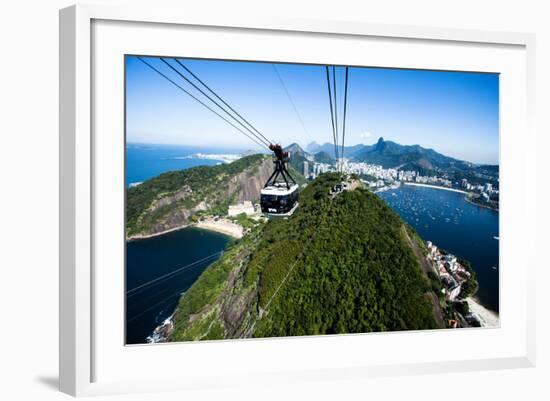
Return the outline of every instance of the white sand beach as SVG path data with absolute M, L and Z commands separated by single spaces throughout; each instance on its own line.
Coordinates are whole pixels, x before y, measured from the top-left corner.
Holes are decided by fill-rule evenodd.
M 466 300 L 469 306 L 470 310 L 476 317 L 480 322 L 482 327 L 499 327 L 499 316 L 494 312 L 486 308 L 482 305 L 475 298 L 469 297 Z
M 199 228 L 210 230 L 222 233 L 233 237 L 239 239 L 243 237 L 243 227 L 229 220 L 223 219 L 218 219 L 208 218 L 203 220 L 202 220 L 194 225 Z

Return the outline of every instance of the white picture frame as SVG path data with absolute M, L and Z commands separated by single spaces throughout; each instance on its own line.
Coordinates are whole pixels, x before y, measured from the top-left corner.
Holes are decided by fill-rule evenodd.
M 518 278 L 514 282 L 513 308 L 502 313 L 502 327 L 487 331 L 465 330 L 456 335 L 449 332 L 384 333 L 367 335 L 319 336 L 308 338 L 207 342 L 199 345 L 169 344 L 145 348 L 130 348 L 114 341 L 97 329 L 115 320 L 106 318 L 97 295 L 99 290 L 112 303 L 122 302 L 122 287 L 118 298 L 114 295 L 120 282 L 115 279 L 111 289 L 104 288 L 105 276 L 95 270 L 109 251 L 95 240 L 106 218 L 102 202 L 115 200 L 114 207 L 120 214 L 120 192 L 109 194 L 103 188 L 110 186 L 100 179 L 106 171 L 115 171 L 120 164 L 119 148 L 102 139 L 98 142 L 93 133 L 101 124 L 103 103 L 97 101 L 104 89 L 92 87 L 114 79 L 117 95 L 122 90 L 121 71 L 108 78 L 102 73 L 103 62 L 110 57 L 101 55 L 107 38 L 112 39 L 112 51 L 119 51 L 143 29 L 149 29 L 150 44 L 142 39 L 140 46 L 150 54 L 172 51 L 167 44 L 153 52 L 154 41 L 176 30 L 190 28 L 207 34 L 247 36 L 261 34 L 276 45 L 282 35 L 299 37 L 305 40 L 328 40 L 385 41 L 384 46 L 404 40 L 406 46 L 437 46 L 445 56 L 445 46 L 453 46 L 456 52 L 477 49 L 482 54 L 488 47 L 504 55 L 481 69 L 496 72 L 509 71 L 511 92 L 502 92 L 504 110 L 519 109 L 503 123 L 501 134 L 501 159 L 503 180 L 520 180 L 526 188 L 535 183 L 533 111 L 535 77 L 534 66 L 535 37 L 529 34 L 404 26 L 375 25 L 367 23 L 244 17 L 240 19 L 216 16 L 186 15 L 183 11 L 148 8 L 117 8 L 79 5 L 60 10 L 60 390 L 74 396 L 174 389 L 202 389 L 214 386 L 238 385 L 252 379 L 259 383 L 286 383 L 296 380 L 317 380 L 442 372 L 527 367 L 535 365 L 535 349 L 534 240 L 536 214 L 535 200 L 520 191 L 508 191 L 503 183 L 501 217 L 504 232 L 501 244 L 510 244 L 502 258 L 517 260 Z M 198 366 L 183 378 L 171 377 L 144 379 L 132 376 L 132 365 L 176 359 L 183 345 L 190 360 L 201 354 L 210 359 L 223 353 L 230 359 L 254 360 L 259 354 L 271 356 L 272 366 L 260 363 L 253 370 L 237 367 L 222 364 L 218 371 Z M 452 341 L 456 338 L 487 345 L 485 349 L 473 349 L 462 358 L 444 357 L 421 360 L 413 351 L 399 359 L 373 354 L 368 361 L 360 351 L 342 357 L 342 350 L 361 349 L 376 341 L 376 348 L 407 349 L 406 344 L 435 344 L 439 341 Z M 511 270 L 503 269 L 501 300 L 506 301 L 510 296 Z M 115 96 L 108 107 L 119 116 L 109 120 L 116 129 L 125 110 Z M 305 357 L 288 366 L 276 356 L 285 352 Z M 119 231 L 104 240 L 122 249 L 123 226 Z M 511 128 L 522 131 L 521 142 L 529 144 L 519 150 Z M 417 67 L 444 69 L 451 64 L 427 62 Z M 514 233 L 517 229 L 526 233 L 523 242 L 514 242 Z M 212 44 L 212 54 L 220 58 L 229 57 L 231 52 L 224 54 Z M 335 56 L 343 63 L 349 56 L 343 51 Z M 383 66 L 399 62 L 398 58 L 379 62 Z M 326 354 L 322 361 L 314 358 L 322 348 Z M 128 376 L 113 373 L 128 367 Z M 510 104 L 512 87 L 518 94 Z M 118 214 L 112 216 L 115 222 L 120 220 Z M 312 363 L 302 362 L 307 355 Z

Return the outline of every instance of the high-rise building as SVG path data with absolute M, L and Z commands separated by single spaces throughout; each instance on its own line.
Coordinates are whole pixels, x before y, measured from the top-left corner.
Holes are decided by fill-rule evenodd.
M 307 178 L 309 174 L 309 165 L 307 161 L 304 161 L 303 164 L 303 173 L 304 177 L 306 177 Z

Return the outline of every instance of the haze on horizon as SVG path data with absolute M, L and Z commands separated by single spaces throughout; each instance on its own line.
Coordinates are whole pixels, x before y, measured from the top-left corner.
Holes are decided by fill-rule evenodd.
M 360 144 L 373 145 L 379 137 L 404 145 L 418 145 L 458 159 L 481 164 L 499 164 L 499 79 L 497 74 L 350 67 L 346 129 L 346 146 Z M 179 59 L 220 95 L 268 138 L 285 146 L 295 142 L 304 148 L 311 142 L 332 143 L 332 129 L 325 68 L 318 65 L 278 64 L 251 62 Z M 179 90 L 135 57 L 127 56 L 126 61 L 126 137 L 128 143 L 161 144 L 177 144 L 203 147 L 260 150 L 259 146 Z M 196 94 L 195 90 L 159 60 L 151 57 L 145 59 L 184 88 Z M 344 80 L 344 68 L 337 68 L 339 126 L 341 126 Z

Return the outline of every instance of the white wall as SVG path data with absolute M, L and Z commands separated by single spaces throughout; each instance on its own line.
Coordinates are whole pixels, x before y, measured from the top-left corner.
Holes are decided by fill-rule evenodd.
M 0 66 L 0 183 L 0 399 L 51 399 L 66 398 L 55 391 L 57 376 L 57 275 L 58 245 L 57 237 L 58 165 L 58 28 L 57 9 L 70 5 L 70 1 L 55 0 L 2 2 L 0 26 L 1 61 Z M 539 194 L 541 201 L 548 174 L 549 126 L 547 117 L 549 112 L 550 30 L 544 1 L 464 0 L 452 2 L 423 0 L 399 1 L 340 0 L 336 2 L 283 0 L 268 3 L 260 1 L 157 1 L 156 5 L 173 3 L 183 5 L 191 12 L 196 9 L 210 9 L 223 14 L 241 12 L 346 20 L 357 19 L 372 22 L 530 32 L 537 33 L 537 96 L 539 143 L 538 150 Z M 268 389 L 255 389 L 251 392 L 229 391 L 222 396 L 226 399 L 314 399 L 339 400 L 361 398 L 381 398 L 464 399 L 485 397 L 495 399 L 547 399 L 550 358 L 548 348 L 549 327 L 547 314 L 549 299 L 541 283 L 538 293 L 538 368 L 525 370 L 379 379 L 358 383 L 327 383 L 323 385 Z M 548 210 L 540 210 L 541 218 L 538 230 L 540 249 L 548 249 Z M 131 400 L 182 399 L 182 394 L 130 396 Z M 549 282 L 548 266 L 540 264 L 537 283 Z M 132 1 L 114 0 L 96 3 L 128 4 Z M 457 386 L 461 383 L 472 387 L 461 392 Z M 214 399 L 222 397 L 218 391 L 207 394 Z

